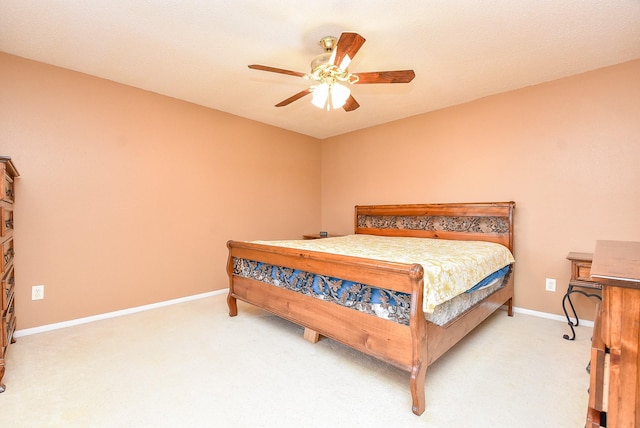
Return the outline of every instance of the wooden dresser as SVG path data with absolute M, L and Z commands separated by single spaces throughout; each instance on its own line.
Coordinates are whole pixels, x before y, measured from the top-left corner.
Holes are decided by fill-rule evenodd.
M 595 427 L 604 426 L 618 428 L 640 427 L 640 242 L 616 241 L 597 241 L 591 269 L 591 277 L 602 285 L 602 300 L 595 320 L 591 356 L 591 367 L 587 427 Z
M 14 290 L 15 286 L 14 265 L 13 218 L 14 186 L 14 179 L 19 175 L 10 158 L 4 156 L 0 156 L 0 204 L 0 276 L 1 280 L 0 299 L 0 307 L 2 318 L 2 323 L 0 335 L 0 392 L 4 392 L 5 387 L 2 381 L 5 371 L 5 358 L 8 350 L 9 344 L 14 342 L 13 334 L 16 326 L 16 317 L 14 308 Z

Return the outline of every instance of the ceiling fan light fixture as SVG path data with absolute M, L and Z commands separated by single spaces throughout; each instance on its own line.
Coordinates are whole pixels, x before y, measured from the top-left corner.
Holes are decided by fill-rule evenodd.
M 323 84 L 318 85 L 313 89 L 312 98 L 312 104 L 320 109 L 324 109 L 327 104 L 327 102 L 329 95 L 329 85 L 325 83 L 321 83 Z
M 338 109 L 344 106 L 347 100 L 350 96 L 350 89 L 343 85 L 338 83 L 328 83 L 324 82 L 314 87 L 312 95 L 312 104 L 321 109 L 331 110 L 332 109 Z
M 330 88 L 331 101 L 333 109 L 338 109 L 344 106 L 346 102 L 350 95 L 350 90 L 345 86 L 338 83 L 334 83 Z

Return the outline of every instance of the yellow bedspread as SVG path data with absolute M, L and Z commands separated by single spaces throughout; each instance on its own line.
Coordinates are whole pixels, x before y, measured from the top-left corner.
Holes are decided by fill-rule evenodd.
M 436 306 L 464 292 L 492 273 L 515 261 L 510 251 L 502 245 L 483 241 L 461 241 L 438 239 L 403 237 L 386 237 L 360 234 L 313 240 L 251 241 L 256 243 L 367 258 L 402 263 L 418 263 L 424 268 L 424 311 L 431 314 Z

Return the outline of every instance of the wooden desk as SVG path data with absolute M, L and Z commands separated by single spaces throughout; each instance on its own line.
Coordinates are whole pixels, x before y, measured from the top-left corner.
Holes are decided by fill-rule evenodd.
M 596 319 L 592 347 L 589 405 L 587 415 L 587 427 L 599 427 L 603 422 L 609 427 L 621 428 L 640 427 L 640 242 L 616 241 L 597 241 L 590 276 L 602 284 L 602 302 Z

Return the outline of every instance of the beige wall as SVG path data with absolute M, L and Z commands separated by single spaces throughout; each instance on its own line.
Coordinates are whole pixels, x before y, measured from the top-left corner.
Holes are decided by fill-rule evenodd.
M 17 181 L 16 226 L 16 265 L 18 329 L 23 329 L 196 294 L 227 287 L 225 242 L 229 239 L 250 239 L 295 238 L 320 229 L 320 143 L 315 139 L 101 79 L 0 53 L 0 154 L 12 156 L 22 177 Z M 30 300 L 31 285 L 45 284 L 45 300 Z
M 465 104 L 325 140 L 322 145 L 322 227 L 332 233 L 350 233 L 353 229 L 353 205 L 361 204 L 484 201 L 515 200 L 517 205 L 515 214 L 516 306 L 561 315 L 561 301 L 569 276 L 569 263 L 565 258 L 569 251 L 593 252 L 596 239 L 640 240 L 640 60 L 568 78 L 490 97 Z M 592 319 L 593 305 L 583 300 L 579 306 L 585 317 Z M 557 279 L 557 292 L 545 292 L 546 277 Z M 428 79 L 428 74 L 417 78 Z
M 566 255 L 569 251 L 592 251 L 596 239 L 640 240 L 640 189 L 640 60 L 480 100 L 322 141 L 82 74 L 0 53 L 0 154 L 12 156 L 22 176 L 17 183 L 16 246 L 18 329 L 23 329 L 225 288 L 226 239 L 294 238 L 322 229 L 345 234 L 353 230 L 353 206 L 357 204 L 516 200 L 517 306 L 560 315 L 560 301 L 569 276 Z M 35 284 L 45 284 L 45 300 L 30 301 L 30 289 Z M 557 293 L 543 291 L 546 276 L 558 279 Z M 593 306 L 582 300 L 580 308 L 588 312 Z

